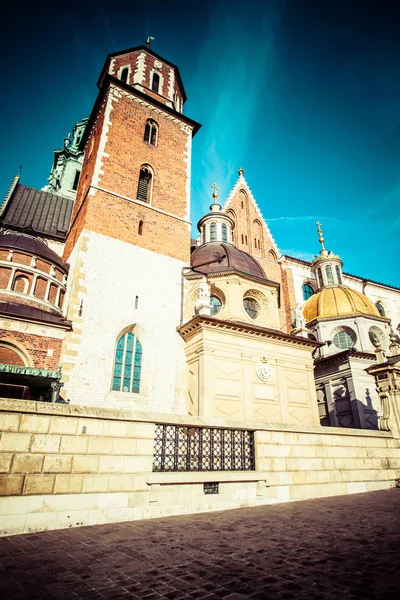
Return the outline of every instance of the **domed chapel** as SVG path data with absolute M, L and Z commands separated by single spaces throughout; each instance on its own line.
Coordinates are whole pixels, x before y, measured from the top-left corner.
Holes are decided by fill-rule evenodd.
M 321 223 L 316 223 L 321 250 L 311 263 L 281 254 L 240 167 L 235 185 L 227 198 L 220 202 L 217 184 L 210 181 L 210 198 L 204 198 L 205 213 L 197 225 L 198 237 L 191 239 L 190 202 L 191 144 L 201 125 L 183 113 L 186 94 L 178 67 L 154 52 L 149 43 L 107 56 L 98 81 L 98 95 L 89 118 L 79 121 L 55 156 L 48 184 L 40 191 L 21 184 L 16 175 L 0 209 L 0 396 L 13 403 L 10 411 L 46 411 L 46 403 L 63 418 L 75 414 L 76 422 L 66 437 L 80 437 L 68 456 L 82 452 L 86 457 L 85 467 L 64 467 L 74 480 L 56 470 L 46 471 L 44 458 L 35 477 L 53 484 L 43 494 L 125 494 L 138 517 L 154 516 L 149 503 L 158 502 L 161 491 L 185 482 L 173 473 L 185 471 L 218 472 L 192 481 L 210 491 L 216 480 L 227 484 L 224 508 L 232 506 L 238 494 L 264 502 L 296 498 L 288 488 L 269 493 L 265 471 L 282 473 L 270 478 L 277 485 L 294 485 L 299 463 L 272 462 L 270 439 L 301 445 L 308 435 L 344 435 L 343 428 L 377 435 L 383 408 L 371 367 L 397 361 L 400 349 L 396 328 L 400 320 L 400 289 L 344 272 L 342 259 L 326 248 Z M 10 494 L 25 494 L 31 477 L 23 473 Z M 131 431 L 134 442 L 124 454 L 115 440 Z M 123 424 L 110 445 L 95 438 L 118 429 L 113 420 Z M 124 473 L 124 490 L 111 477 L 111 473 Z M 146 468 L 138 459 L 146 437 Z M 102 470 L 103 461 L 117 453 L 118 460 Z M 139 488 L 146 509 L 135 504 Z M 105 489 L 92 478 L 103 473 Z M 251 472 L 233 480 L 231 471 Z M 310 475 L 304 486 L 318 483 Z M 133 477 L 142 472 L 141 486 Z M 63 452 L 63 439 L 54 452 Z M 97 426 L 99 419 L 107 419 L 107 425 Z M 98 449 L 88 461 L 92 446 Z

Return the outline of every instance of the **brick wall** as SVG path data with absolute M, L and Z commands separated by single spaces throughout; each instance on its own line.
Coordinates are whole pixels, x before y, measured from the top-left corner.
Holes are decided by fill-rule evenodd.
M 32 366 L 36 368 L 47 369 L 57 369 L 60 363 L 61 346 L 62 342 L 61 340 L 49 338 L 21 332 L 5 330 L 0 330 L 0 342 L 3 340 L 11 343 L 15 342 L 18 348 L 23 348 L 25 353 L 31 358 Z M 11 362 L 11 364 L 21 364 L 15 363 Z
M 112 94 L 107 101 L 107 111 L 102 108 L 91 137 L 95 142 L 89 141 L 89 147 L 94 143 L 91 157 L 84 160 L 77 198 L 64 256 L 68 257 L 74 244 L 83 228 L 145 247 L 161 253 L 187 261 L 189 257 L 190 235 L 188 220 L 189 216 L 189 182 L 191 142 L 191 131 L 189 127 L 159 110 L 114 87 Z M 144 203 L 129 202 L 136 199 L 140 169 L 143 164 L 150 165 L 153 171 L 151 206 L 179 219 L 152 210 Z M 147 118 L 152 118 L 158 123 L 159 129 L 157 147 L 143 141 L 145 126 Z M 113 193 L 93 191 L 86 196 L 90 182 Z M 144 230 L 148 235 L 138 236 L 138 225 L 140 220 L 144 220 Z
M 226 209 L 227 214 L 233 218 L 235 223 L 234 234 L 234 243 L 236 247 L 254 256 L 262 267 L 267 278 L 280 284 L 281 288 L 280 299 L 281 303 L 280 314 L 280 327 L 285 332 L 291 332 L 291 320 L 296 303 L 292 277 L 289 269 L 283 270 L 281 266 L 277 261 L 277 251 L 276 246 L 270 233 L 262 222 L 262 218 L 258 209 L 252 198 L 246 184 L 240 185 L 240 181 L 228 203 Z

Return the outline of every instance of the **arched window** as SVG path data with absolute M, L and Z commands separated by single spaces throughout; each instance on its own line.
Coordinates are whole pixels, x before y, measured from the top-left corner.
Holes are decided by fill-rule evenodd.
M 378 301 L 375 305 L 379 313 L 382 317 L 385 317 L 386 315 L 384 308 L 380 301 Z
M 210 241 L 216 241 L 217 235 L 217 226 L 216 222 L 212 222 L 210 225 Z
M 158 74 L 157 73 L 153 73 L 152 81 L 152 85 L 151 87 L 152 91 L 156 92 L 157 93 L 159 92 L 159 88 L 160 78 Z
M 211 296 L 210 299 L 211 310 L 210 312 L 211 316 L 213 316 L 218 313 L 221 309 L 222 307 L 222 303 L 220 299 L 216 296 Z
M 333 275 L 331 265 L 327 265 L 325 269 L 327 280 L 327 284 L 329 285 L 333 285 L 334 283 Z
M 140 170 L 137 195 L 137 199 L 146 202 L 150 202 L 151 197 L 152 179 L 152 173 L 150 169 L 146 166 L 142 166 Z
M 246 297 L 243 301 L 243 305 L 247 314 L 253 319 L 256 319 L 259 313 L 260 309 L 260 307 L 257 301 L 252 298 Z
M 122 69 L 121 73 L 120 78 L 123 83 L 127 83 L 129 71 L 129 69 L 130 68 L 126 67 Z
M 144 140 L 152 145 L 156 146 L 157 145 L 158 133 L 158 126 L 153 120 L 149 119 L 146 122 L 144 136 Z
M 141 221 L 140 219 L 138 229 L 138 233 L 139 235 L 143 235 L 143 228 L 144 224 L 142 219 Z
M 139 393 L 140 389 L 141 366 L 142 356 L 142 347 L 140 342 L 133 332 L 129 332 L 119 338 L 116 349 L 113 376 L 112 390 L 131 393 Z
M 342 281 L 340 269 L 338 265 L 335 266 L 335 267 L 337 279 L 339 285 L 343 284 L 342 283 Z
M 222 223 L 221 230 L 222 240 L 223 242 L 227 242 L 227 227 L 225 223 Z
M 26 294 L 28 292 L 29 284 L 29 280 L 27 277 L 21 276 L 17 276 L 14 281 L 13 287 L 13 291 Z
M 332 332 L 333 334 L 332 340 L 334 345 L 338 348 L 344 350 L 353 347 L 357 340 L 357 337 L 355 333 L 351 328 L 344 326 L 339 326 Z
M 317 273 L 319 285 L 319 287 L 323 287 L 323 281 L 321 268 L 318 268 Z
M 304 301 L 311 297 L 314 293 L 314 291 L 312 287 L 308 284 L 303 284 L 302 288 Z

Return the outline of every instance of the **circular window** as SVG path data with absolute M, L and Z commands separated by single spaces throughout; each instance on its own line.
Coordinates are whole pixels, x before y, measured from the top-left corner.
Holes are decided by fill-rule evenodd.
M 355 345 L 356 339 L 356 335 L 352 329 L 346 327 L 335 331 L 332 341 L 333 341 L 334 345 L 340 349 L 346 349 L 350 348 Z
M 385 335 L 383 331 L 378 327 L 376 326 L 372 326 L 369 330 L 369 338 L 374 347 L 377 347 L 375 348 L 381 347 L 385 345 Z
M 245 298 L 243 301 L 243 305 L 247 314 L 253 319 L 256 319 L 259 313 L 260 309 L 260 307 L 257 301 L 252 298 Z
M 211 296 L 210 298 L 211 312 L 211 316 L 213 316 L 219 312 L 220 311 L 222 307 L 222 303 L 220 299 L 219 298 L 215 296 Z

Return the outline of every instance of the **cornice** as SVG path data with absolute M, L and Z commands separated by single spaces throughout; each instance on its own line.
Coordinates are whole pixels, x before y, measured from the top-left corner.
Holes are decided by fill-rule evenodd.
M 366 361 L 375 360 L 376 358 L 375 354 L 371 353 L 364 352 L 358 351 L 353 351 L 349 349 L 326 356 L 315 359 L 314 363 L 315 367 L 324 366 L 345 360 L 353 358 L 358 358 Z
M 183 325 L 178 327 L 177 330 L 184 340 L 203 328 L 224 330 L 225 332 L 234 331 L 248 334 L 255 337 L 287 342 L 293 345 L 298 346 L 306 347 L 314 349 L 323 345 L 323 343 L 310 340 L 306 338 L 294 336 L 282 332 L 278 330 L 257 326 L 242 322 L 221 320 L 214 317 L 201 315 L 197 315 Z

